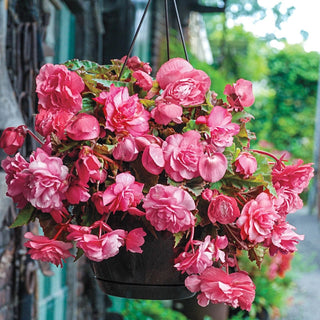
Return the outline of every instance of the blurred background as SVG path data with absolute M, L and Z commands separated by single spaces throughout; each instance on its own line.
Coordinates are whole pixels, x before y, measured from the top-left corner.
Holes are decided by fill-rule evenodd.
M 28 259 L 23 244 L 25 229 L 13 230 L 8 228 L 16 216 L 16 211 L 11 201 L 5 197 L 5 185 L 4 172 L 0 171 L 0 319 L 78 320 L 87 319 L 166 320 L 281 319 L 314 320 L 320 298 L 317 292 L 320 286 L 319 187 L 320 104 L 319 74 L 320 31 L 320 4 L 318 0 L 176 0 L 191 64 L 196 68 L 204 70 L 212 79 L 212 88 L 222 99 L 225 84 L 232 83 L 241 78 L 252 81 L 256 102 L 250 109 L 255 118 L 248 126 L 256 135 L 260 148 L 285 156 L 288 161 L 302 159 L 306 162 L 313 162 L 316 174 L 308 191 L 304 194 L 305 208 L 293 215 L 290 221 L 297 226 L 297 233 L 305 235 L 305 240 L 300 244 L 298 253 L 293 257 L 276 256 L 267 260 L 263 268 L 259 271 L 253 264 L 251 273 L 257 286 L 257 296 L 250 314 L 219 305 L 199 310 L 193 301 L 137 301 L 104 296 L 96 287 L 89 265 L 84 261 L 67 264 L 66 268 L 60 269 Z M 24 123 L 33 128 L 36 109 L 35 78 L 43 63 L 60 63 L 73 58 L 93 60 L 101 64 L 108 64 L 113 57 L 119 59 L 127 54 L 134 34 L 148 1 L 144 0 L 0 0 L 0 131 L 9 126 L 14 126 Z M 154 74 L 162 63 L 166 61 L 165 0 L 153 0 L 133 48 L 132 55 L 138 55 L 142 61 L 150 62 Z M 173 8 L 173 1 L 169 0 L 170 42 L 170 57 L 185 57 Z M 33 149 L 31 140 L 24 151 Z M 249 264 L 247 258 L 243 257 L 240 263 Z M 6 156 L 1 153 L 1 160 Z

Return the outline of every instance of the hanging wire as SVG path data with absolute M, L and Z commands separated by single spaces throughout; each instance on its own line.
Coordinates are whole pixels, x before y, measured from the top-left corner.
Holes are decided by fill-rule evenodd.
M 118 80 L 119 81 L 123 73 L 124 69 L 126 65 L 130 55 L 131 55 L 136 39 L 140 30 L 145 17 L 151 2 L 151 0 L 148 0 L 148 2 L 146 6 L 141 19 L 138 26 L 133 39 L 130 46 L 129 50 L 124 63 L 123 64 L 122 68 L 119 75 Z
M 118 81 L 120 81 L 122 75 L 125 67 L 132 52 L 135 42 L 140 30 L 150 5 L 151 1 L 152 0 L 148 0 L 148 2 L 146 6 L 138 26 L 128 52 L 125 60 L 122 66 L 120 73 L 118 77 Z M 176 18 L 178 24 L 179 32 L 182 43 L 185 56 L 186 60 L 189 62 L 189 60 L 185 42 L 179 14 L 176 2 L 176 0 L 172 0 L 174 5 L 175 12 Z M 168 0 L 165 0 L 165 17 L 166 31 L 167 53 L 167 58 L 169 61 L 170 57 L 170 46 L 169 23 L 169 19 Z
M 179 14 L 176 2 L 176 0 L 173 0 L 173 2 L 175 10 L 176 18 L 178 25 L 180 35 L 183 47 L 186 60 L 189 62 L 188 54 L 187 51 L 184 37 L 182 28 Z
M 166 32 L 166 36 L 167 52 L 167 60 L 170 60 L 170 43 L 169 26 L 169 15 L 168 4 L 168 0 L 165 0 L 165 18 Z

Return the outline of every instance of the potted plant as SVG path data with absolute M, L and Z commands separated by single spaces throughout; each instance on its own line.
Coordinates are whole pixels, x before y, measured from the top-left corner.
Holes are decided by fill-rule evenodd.
M 47 64 L 42 67 L 36 81 L 36 90 L 39 98 L 38 113 L 35 117 L 35 129 L 41 138 L 26 127 L 8 128 L 2 134 L 0 145 L 9 155 L 2 163 L 8 187 L 7 195 L 13 199 L 20 211 L 12 227 L 17 227 L 38 220 L 45 235 L 24 234 L 28 240 L 25 244 L 32 258 L 51 262 L 58 266 L 66 259 L 73 256 L 70 251 L 73 246 L 77 247 L 76 260 L 84 254 L 91 261 L 101 286 L 106 293 L 138 298 L 169 299 L 186 297 L 198 292 L 198 303 L 205 307 L 209 302 L 222 303 L 249 310 L 255 295 L 255 286 L 246 271 L 239 268 L 236 255 L 238 250 L 247 251 L 250 258 L 260 265 L 267 249 L 271 254 L 295 252 L 298 241 L 303 239 L 286 220 L 287 215 L 303 206 L 299 195 L 307 186 L 313 175 L 311 164 L 304 164 L 300 161 L 289 165 L 271 154 L 250 148 L 250 140 L 256 137 L 247 129 L 245 124 L 254 117 L 246 110 L 254 103 L 251 82 L 243 79 L 225 86 L 225 100 L 220 99 L 210 88 L 212 82 L 204 71 L 194 69 L 190 63 L 181 58 L 171 59 L 160 67 L 154 80 L 150 75 L 152 68 L 137 57 L 130 57 L 124 67 L 124 59 L 112 61 L 111 65 L 99 65 L 93 62 L 73 60 L 60 65 Z M 41 144 L 27 160 L 18 152 L 28 132 Z M 119 269 L 126 273 L 113 280 L 112 274 Z M 174 290 L 179 287 L 185 290 L 181 295 Z M 170 279 L 161 279 L 171 272 Z

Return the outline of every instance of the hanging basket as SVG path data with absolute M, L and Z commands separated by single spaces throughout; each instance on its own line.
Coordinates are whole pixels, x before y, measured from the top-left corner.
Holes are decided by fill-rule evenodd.
M 179 249 L 174 247 L 174 239 L 171 232 L 164 231 L 152 233 L 148 231 L 144 244 L 142 247 L 143 253 L 134 253 L 128 252 L 123 246 L 116 256 L 100 262 L 91 261 L 91 265 L 96 279 L 101 290 L 107 294 L 126 298 L 158 300 L 167 300 L 191 298 L 194 294 L 187 289 L 184 284 L 185 277 L 174 268 L 174 259 L 179 253 Z

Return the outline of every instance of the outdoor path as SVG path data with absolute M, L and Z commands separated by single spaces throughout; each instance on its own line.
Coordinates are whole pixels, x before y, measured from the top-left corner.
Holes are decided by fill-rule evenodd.
M 298 253 L 300 257 L 297 258 L 298 269 L 295 274 L 297 275 L 296 282 L 296 286 L 293 293 L 293 300 L 288 309 L 287 315 L 280 320 L 320 320 L 320 222 L 318 219 L 316 214 L 309 215 L 307 209 L 303 209 L 295 213 L 288 215 L 288 219 L 289 223 L 295 226 L 297 234 L 305 234 L 305 239 L 298 246 Z

